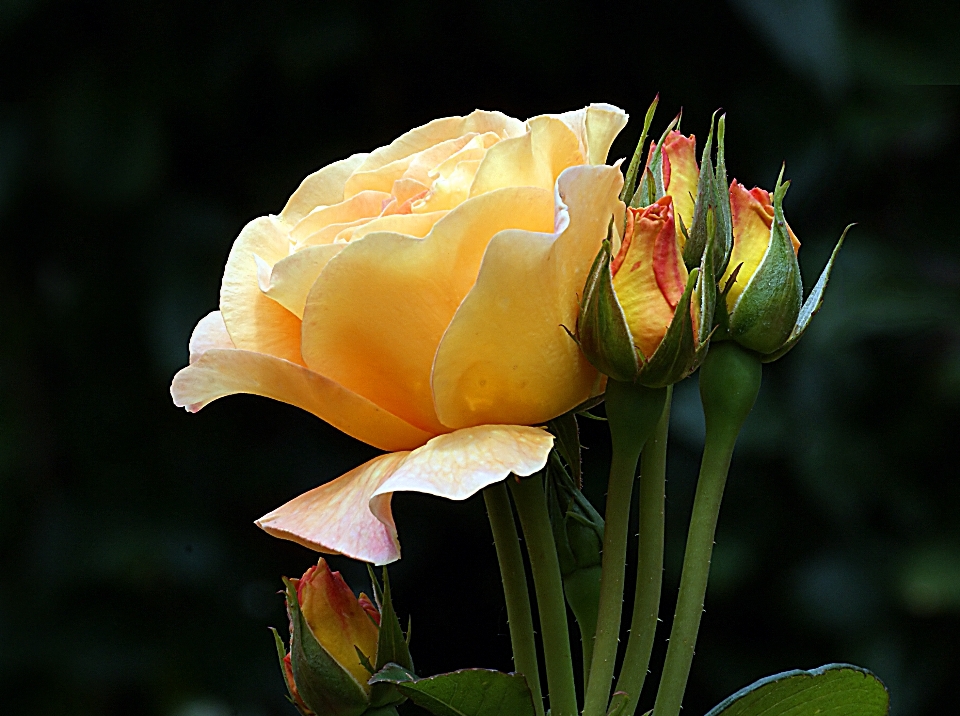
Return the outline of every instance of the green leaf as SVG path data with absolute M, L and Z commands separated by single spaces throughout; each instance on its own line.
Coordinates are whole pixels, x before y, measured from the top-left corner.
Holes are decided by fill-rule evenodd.
M 371 683 L 391 683 L 413 702 L 437 716 L 534 716 L 533 699 L 524 677 L 519 674 L 509 674 L 483 669 L 467 669 L 420 679 L 399 665 L 389 664 L 370 679 Z
M 769 242 L 761 262 L 748 281 L 730 314 L 729 323 L 729 333 L 731 338 L 747 348 L 763 355 L 773 353 L 781 348 L 790 336 L 800 312 L 802 301 L 802 284 L 795 251 L 787 230 L 782 205 L 784 196 L 789 186 L 789 182 L 782 182 L 782 169 L 774 193 L 774 215 Z
M 631 382 L 635 380 L 639 369 L 638 355 L 623 311 L 613 287 L 611 269 L 611 243 L 605 239 L 593 264 L 585 286 L 577 326 L 577 339 L 586 358 L 601 372 L 620 381 Z
M 636 186 L 637 178 L 640 168 L 644 162 L 644 146 L 646 139 L 659 99 L 659 95 L 657 95 L 648 109 L 646 113 L 642 130 L 637 146 L 628 168 L 625 178 L 623 189 L 620 196 L 621 201 L 626 202 L 628 197 L 632 197 Z
M 782 357 L 793 348 L 804 334 L 812 319 L 820 309 L 822 305 L 824 292 L 828 283 L 834 262 L 849 230 L 855 224 L 850 224 L 844 230 L 817 282 L 803 305 L 798 316 L 796 324 L 786 342 L 781 348 L 773 353 L 762 358 L 763 363 L 772 362 Z
M 810 671 L 794 670 L 764 678 L 737 692 L 712 709 L 706 716 L 885 716 L 889 713 L 889 695 L 883 683 L 869 671 L 849 664 L 830 664 Z
M 579 430 L 575 412 L 569 411 L 548 422 L 548 429 L 556 438 L 555 448 L 570 468 L 575 483 L 578 488 L 582 487 L 582 472 L 581 445 L 579 437 Z
M 363 686 L 322 647 L 311 632 L 301 612 L 294 584 L 285 578 L 287 607 L 293 629 L 290 654 L 293 673 L 299 696 L 306 705 L 319 716 L 359 716 L 369 705 L 368 698 Z
M 700 274 L 699 270 L 695 269 L 690 272 L 685 290 L 676 307 L 673 319 L 657 349 L 641 369 L 639 379 L 640 384 L 652 388 L 664 387 L 680 381 L 692 372 L 698 362 L 698 347 L 695 340 L 690 312 L 690 302 Z

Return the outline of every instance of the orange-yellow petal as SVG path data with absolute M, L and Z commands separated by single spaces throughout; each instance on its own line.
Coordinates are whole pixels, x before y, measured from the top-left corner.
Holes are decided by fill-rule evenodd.
M 416 450 L 380 456 L 333 481 L 299 496 L 257 521 L 258 525 L 272 535 L 293 541 L 318 551 L 338 553 L 378 564 L 392 562 L 400 557 L 391 507 L 392 493 L 402 491 L 414 491 L 457 500 L 464 500 L 487 486 L 504 479 L 512 473 L 523 477 L 544 468 L 554 439 L 546 430 L 526 426 L 486 425 L 438 436 Z
M 367 683 L 370 675 L 361 662 L 356 650 L 358 649 L 371 661 L 375 660 L 379 634 L 379 629 L 370 618 L 339 572 L 332 572 L 323 558 L 316 566 L 307 571 L 297 583 L 297 596 L 303 615 L 312 634 L 328 654 L 353 676 L 363 690 L 369 693 L 371 688 Z
M 332 243 L 306 247 L 268 267 L 269 274 L 260 277 L 260 288 L 265 295 L 277 302 L 302 320 L 307 295 L 326 264 L 346 246 L 342 243 Z
M 189 341 L 189 362 L 194 363 L 205 352 L 212 349 L 229 349 L 236 348 L 228 333 L 220 311 L 213 311 L 200 320 L 194 330 Z
M 585 279 L 608 229 L 609 221 L 618 205 L 622 176 L 617 166 L 575 166 L 562 173 L 556 185 L 555 234 L 515 230 L 502 232 L 489 243 L 477 280 L 444 335 L 437 352 L 432 381 L 437 414 L 443 424 L 454 429 L 490 423 L 537 424 L 557 416 L 590 397 L 598 375 L 563 328 L 574 329 Z
M 357 221 L 361 219 L 371 219 L 378 216 L 386 203 L 390 201 L 391 194 L 380 191 L 362 191 L 337 204 L 317 208 L 311 212 L 298 222 L 290 232 L 291 238 L 301 244 L 309 237 L 331 225 L 348 223 Z M 315 240 L 310 243 L 320 243 Z
M 696 159 L 696 142 L 694 134 L 687 137 L 674 129 L 663 143 L 663 160 L 662 171 L 665 193 L 673 197 L 677 236 L 682 248 L 684 240 L 679 221 L 689 230 L 692 224 L 699 177 L 699 170 Z
M 431 369 L 441 337 L 476 278 L 488 242 L 497 232 L 516 227 L 532 231 L 547 231 L 553 227 L 553 202 L 550 192 L 535 188 L 512 187 L 466 201 L 440 220 L 423 240 L 392 233 L 372 233 L 350 243 L 327 267 L 309 295 L 305 309 L 302 347 L 306 362 L 314 370 L 334 380 L 424 430 L 434 432 L 447 431 L 436 418 L 431 391 Z
M 423 444 L 433 435 L 417 428 L 331 380 L 290 362 L 270 356 L 242 350 L 207 349 L 194 363 L 176 373 L 170 390 L 175 404 L 194 413 L 214 400 L 231 394 L 246 393 L 275 399 L 304 409 L 351 436 L 383 450 L 409 449 Z
M 293 541 L 306 547 L 321 552 L 345 555 L 352 558 L 377 564 L 386 564 L 398 560 L 400 553 L 389 497 L 382 497 L 375 501 L 376 515 L 371 509 L 371 499 L 375 490 L 402 463 L 408 452 L 397 452 L 379 456 L 328 483 L 302 494 L 256 521 L 257 525 L 273 536 Z
M 730 187 L 731 214 L 733 226 L 734 243 L 728 265 L 720 285 L 725 286 L 733 271 L 740 267 L 736 279 L 727 296 L 728 310 L 732 310 L 744 288 L 761 262 L 769 245 L 774 213 L 771 195 L 760 187 L 749 190 L 734 179 Z M 788 232 L 793 243 L 795 252 L 799 249 L 800 243 L 788 225 Z
M 504 140 L 489 149 L 479 167 L 470 189 L 470 196 L 476 196 L 499 188 L 523 186 L 537 187 L 552 190 L 559 175 L 565 168 L 584 163 L 585 159 L 581 151 L 578 137 L 562 120 L 553 117 L 543 116 L 531 119 L 528 123 L 529 131 L 522 136 Z
M 265 296 L 261 290 L 258 277 L 258 264 L 271 266 L 290 254 L 290 243 L 286 232 L 276 217 L 266 216 L 254 220 L 246 225 L 234 243 L 227 261 L 220 293 L 220 309 L 230 337 L 237 348 L 266 354 L 301 364 L 300 343 L 300 319 L 278 303 Z
M 449 212 L 443 211 L 427 213 L 395 214 L 380 217 L 353 228 L 341 231 L 337 236 L 338 240 L 352 241 L 360 238 L 370 233 L 383 231 L 401 234 L 418 238 L 423 238 L 429 233 L 437 222 Z
M 601 103 L 594 103 L 585 108 L 554 116 L 565 122 L 580 139 L 582 153 L 590 164 L 604 164 L 613 141 L 627 123 L 628 115 L 622 110 L 612 105 Z
M 612 264 L 614 290 L 622 307 L 635 344 L 648 359 L 659 346 L 673 318 L 675 309 L 685 287 L 687 275 L 677 241 L 674 222 L 672 197 L 666 196 L 649 206 L 639 210 L 629 209 L 626 235 L 619 252 Z
M 289 225 L 295 224 L 317 207 L 336 204 L 342 201 L 345 180 L 364 162 L 368 155 L 364 152 L 328 165 L 306 177 L 287 202 L 279 217 L 280 221 Z

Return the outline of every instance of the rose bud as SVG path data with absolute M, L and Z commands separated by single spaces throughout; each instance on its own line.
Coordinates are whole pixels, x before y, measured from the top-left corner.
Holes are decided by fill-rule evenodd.
M 759 354 L 764 362 L 775 360 L 785 354 L 799 340 L 813 316 L 819 309 L 833 263 L 846 235 L 845 230 L 820 278 L 804 304 L 802 293 L 802 284 L 797 255 L 800 243 L 784 218 L 782 203 L 790 182 L 782 182 L 782 170 L 773 194 L 759 188 L 748 190 L 734 179 L 729 190 L 733 232 L 733 244 L 728 263 L 720 282 L 722 305 L 718 316 L 720 328 L 716 339 L 728 338 Z
M 290 650 L 287 654 L 278 638 L 281 664 L 292 702 L 302 713 L 323 716 L 359 716 L 369 709 L 397 703 L 402 700 L 393 689 L 369 685 L 368 681 L 383 657 L 404 662 L 412 668 L 404 642 L 401 654 L 397 654 L 395 643 L 390 654 L 381 654 L 381 613 L 365 594 L 356 597 L 338 572 L 332 572 L 323 558 L 309 570 L 298 580 L 286 580 L 286 595 L 291 637 Z M 388 615 L 391 628 L 400 629 L 391 607 Z

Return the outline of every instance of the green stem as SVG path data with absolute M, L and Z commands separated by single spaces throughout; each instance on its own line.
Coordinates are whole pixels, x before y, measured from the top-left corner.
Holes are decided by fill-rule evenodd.
M 663 412 L 667 389 L 652 389 L 609 379 L 605 398 L 612 443 L 612 457 L 605 512 L 605 522 L 597 629 L 589 679 L 586 687 L 584 716 L 599 716 L 606 713 L 617 653 L 622 612 L 627 536 L 632 491 L 639 456 L 647 439 L 653 432 Z
M 551 712 L 552 716 L 577 716 L 578 712 L 568 627 L 567 613 L 558 558 L 541 477 L 536 476 L 518 481 L 508 478 L 525 538 L 536 591 Z
M 752 408 L 760 387 L 762 366 L 757 356 L 731 342 L 724 342 L 711 347 L 700 373 L 700 389 L 706 423 L 706 437 L 685 552 L 677 605 L 653 716 L 678 716 L 689 675 L 702 614 L 720 505 L 733 451 L 741 426 Z
M 668 390 L 665 406 L 655 433 L 641 454 L 639 500 L 639 547 L 635 597 L 629 637 L 625 656 L 615 690 L 626 693 L 626 704 L 620 716 L 633 716 L 647 675 L 657 627 L 663 574 L 666 459 L 672 389 L 672 385 Z
M 484 499 L 494 539 L 504 590 L 509 628 L 515 669 L 525 677 L 532 694 L 537 716 L 544 716 L 544 710 L 530 601 L 525 571 L 513 512 L 504 482 L 500 482 L 486 488 L 483 492 Z

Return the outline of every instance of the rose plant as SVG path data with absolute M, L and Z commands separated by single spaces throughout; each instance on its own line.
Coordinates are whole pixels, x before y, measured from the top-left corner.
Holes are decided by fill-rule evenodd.
M 582 634 L 582 716 L 635 716 L 657 634 L 663 578 L 665 465 L 672 386 L 698 369 L 706 436 L 670 637 L 652 715 L 678 716 L 699 631 L 720 504 L 736 439 L 761 387 L 762 366 L 793 348 L 819 308 L 840 243 L 805 302 L 797 259 L 798 241 L 784 218 L 782 172 L 772 193 L 727 182 L 723 116 L 712 122 L 698 166 L 695 136 L 681 133 L 678 117 L 647 147 L 655 100 L 625 175 L 606 156 L 628 117 L 619 108 L 602 104 L 522 121 L 485 111 L 430 122 L 373 151 L 332 163 L 307 177 L 279 213 L 250 221 L 233 244 L 221 286 L 219 309 L 200 320 L 191 338 L 189 364 L 174 377 L 174 403 L 195 412 L 219 397 L 242 392 L 268 397 L 302 408 L 386 453 L 284 504 L 256 522 L 264 531 L 315 550 L 384 565 L 401 556 L 390 503 L 395 492 L 416 491 L 461 500 L 483 490 L 502 576 L 516 674 L 471 669 L 420 678 L 390 600 L 389 581 L 374 582 L 375 603 L 354 593 L 323 559 L 299 580 L 285 580 L 291 638 L 276 642 L 291 701 L 304 715 L 393 716 L 407 698 L 437 716 L 546 716 L 580 715 L 568 620 L 569 606 Z M 858 667 L 833 665 L 761 679 L 722 702 L 708 716 L 779 716 L 825 712 L 877 716 L 887 714 L 888 694 L 879 679 Z M 610 430 L 612 457 L 603 518 L 583 493 L 578 417 L 602 401 Z M 626 649 L 619 659 L 629 519 L 638 464 L 640 525 L 635 597 Z M 538 607 L 536 629 L 515 515 L 519 517 Z

